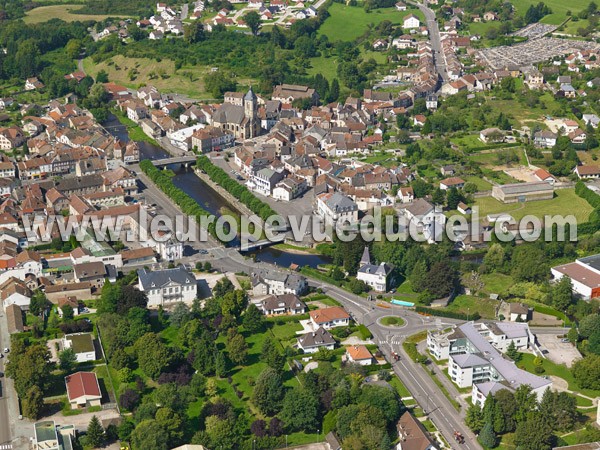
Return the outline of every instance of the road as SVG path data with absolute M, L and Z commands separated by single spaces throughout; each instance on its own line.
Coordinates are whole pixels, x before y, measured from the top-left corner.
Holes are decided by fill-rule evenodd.
M 413 2 L 412 4 L 418 7 L 420 11 L 424 14 L 431 44 L 434 52 L 434 58 L 436 69 L 443 83 L 447 82 L 449 79 L 447 71 L 445 58 L 442 51 L 439 27 L 435 16 L 435 12 L 424 4 L 419 2 Z

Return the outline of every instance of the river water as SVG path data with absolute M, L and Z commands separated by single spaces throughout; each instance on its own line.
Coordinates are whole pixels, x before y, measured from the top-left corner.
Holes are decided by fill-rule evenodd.
M 190 195 L 203 209 L 216 216 L 220 216 L 223 208 L 236 211 L 234 207 L 198 177 L 191 168 L 178 167 L 170 167 L 175 173 L 173 180 L 174 185 Z M 304 253 L 296 253 L 280 250 L 269 247 L 248 254 L 255 255 L 258 260 L 284 267 L 288 267 L 292 264 L 316 268 L 319 264 L 326 264 L 332 262 L 329 258 L 324 256 Z M 141 159 L 161 159 L 171 156 L 162 148 L 146 142 L 138 142 Z M 126 127 L 120 123 L 117 117 L 111 114 L 108 121 L 104 125 L 107 131 L 124 142 L 128 142 L 129 138 Z

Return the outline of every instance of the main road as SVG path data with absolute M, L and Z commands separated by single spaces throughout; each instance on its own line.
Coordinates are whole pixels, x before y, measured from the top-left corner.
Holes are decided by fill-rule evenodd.
M 411 3 L 419 8 L 419 9 L 424 15 L 434 56 L 435 67 L 443 83 L 447 82 L 449 79 L 447 71 L 445 57 L 442 51 L 439 27 L 434 11 L 421 2 L 409 2 Z

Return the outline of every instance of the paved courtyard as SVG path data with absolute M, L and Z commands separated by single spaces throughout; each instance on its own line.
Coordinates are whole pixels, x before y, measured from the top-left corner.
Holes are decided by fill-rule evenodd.
M 580 352 L 570 343 L 561 342 L 561 338 L 550 334 L 538 334 L 537 339 L 541 346 L 549 351 L 545 356 L 551 361 L 557 364 L 564 364 L 568 367 L 571 367 L 575 360 L 581 358 Z

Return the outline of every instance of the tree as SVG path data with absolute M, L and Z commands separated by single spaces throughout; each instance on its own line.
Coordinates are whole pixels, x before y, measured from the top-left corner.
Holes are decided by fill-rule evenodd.
M 135 307 L 142 308 L 146 308 L 148 300 L 146 293 L 140 291 L 134 286 L 127 285 L 121 288 L 120 293 L 118 300 L 117 307 L 117 313 L 122 314 L 127 313 L 130 309 Z
M 511 359 L 516 362 L 520 361 L 522 356 L 520 352 L 519 353 L 514 342 L 512 340 L 507 348 L 506 355 Z
M 483 427 L 478 437 L 479 442 L 486 448 L 492 448 L 496 447 L 497 443 L 497 439 L 493 429 L 492 423 L 488 421 Z
M 155 420 L 151 419 L 146 419 L 139 423 L 131 435 L 131 442 L 134 450 L 168 450 L 170 447 L 169 436 L 165 429 Z
M 243 316 L 242 324 L 247 331 L 251 333 L 256 333 L 262 330 L 264 325 L 263 319 L 263 315 L 255 304 L 251 303 L 246 310 Z
M 353 278 L 348 284 L 349 289 L 354 293 L 354 294 L 359 295 L 362 293 L 370 291 L 368 286 L 364 281 Z
M 491 272 L 499 270 L 502 268 L 505 262 L 506 254 L 504 249 L 501 245 L 497 243 L 493 243 L 488 249 L 484 257 L 483 262 L 487 271 Z
M 582 318 L 579 324 L 579 333 L 582 338 L 588 338 L 593 334 L 600 331 L 600 314 L 589 314 Z
M 531 244 L 524 244 L 517 247 L 513 250 L 511 261 L 512 269 L 511 273 L 517 281 L 528 281 L 537 282 L 544 281 L 547 277 L 548 271 L 547 269 L 546 258 L 543 251 L 538 247 Z
M 549 423 L 545 420 L 541 414 L 537 413 L 533 413 L 524 421 L 518 424 L 516 429 L 514 441 L 516 446 L 521 450 L 551 450 L 553 446 L 554 436 L 552 432 L 552 428 Z
M 227 277 L 223 277 L 216 283 L 213 289 L 213 296 L 217 298 L 221 298 L 225 296 L 229 292 L 231 292 L 235 289 L 232 283 Z
M 485 424 L 483 413 L 480 407 L 475 404 L 471 404 L 467 410 L 465 420 L 465 422 L 474 433 L 478 434 Z
M 59 353 L 59 365 L 60 369 L 64 372 L 70 372 L 75 365 L 77 361 L 77 357 L 74 350 L 71 348 L 67 348 Z
M 282 379 L 278 372 L 268 366 L 258 377 L 252 393 L 252 401 L 264 415 L 272 415 L 279 412 L 284 395 L 284 388 Z
M 66 44 L 65 49 L 65 54 L 66 52 L 68 58 L 73 59 L 77 59 L 81 53 L 83 47 L 81 41 L 78 39 L 72 39 Z
M 279 372 L 281 372 L 283 368 L 285 363 L 285 359 L 280 353 L 274 340 L 269 337 L 264 341 L 261 351 L 260 359 L 264 362 L 270 367 Z
M 38 386 L 43 391 L 47 385 L 52 367 L 50 363 L 50 353 L 46 344 L 36 343 L 20 351 L 17 349 L 13 348 L 10 359 L 6 365 L 6 375 L 14 380 L 14 385 L 18 395 L 22 398 L 26 397 L 27 393 L 32 386 Z
M 573 364 L 572 371 L 573 375 L 581 388 L 600 389 L 600 356 L 595 354 L 590 354 L 577 361 Z
M 464 200 L 457 188 L 453 187 L 448 190 L 447 197 L 447 203 L 448 209 L 453 210 L 457 208 L 459 203 Z
M 433 192 L 432 197 L 432 202 L 437 205 L 441 205 L 445 204 L 446 200 L 446 193 L 442 189 L 438 188 Z
M 235 91 L 237 87 L 237 84 L 233 78 L 226 74 L 221 71 L 211 72 L 206 75 L 204 79 L 205 88 L 209 92 L 216 98 L 223 98 L 223 93 L 230 91 Z
M 573 300 L 571 279 L 568 277 L 562 277 L 553 287 L 551 294 L 552 302 L 555 308 L 560 311 L 564 311 L 571 305 Z
M 140 368 L 146 375 L 155 380 L 170 363 L 173 355 L 171 350 L 161 341 L 159 336 L 153 333 L 146 333 L 135 342 L 134 347 Z
M 244 338 L 242 334 L 237 333 L 230 339 L 228 339 L 227 350 L 229 355 L 229 359 L 233 362 L 238 365 L 245 365 L 247 360 L 248 352 L 248 347 Z
M 37 316 L 41 315 L 46 309 L 50 303 L 43 292 L 39 290 L 36 290 L 33 295 L 30 302 L 29 311 L 32 315 Z
M 107 72 L 104 70 L 102 69 L 97 73 L 96 78 L 96 83 L 106 83 L 109 81 Z
M 41 413 L 44 407 L 44 396 L 42 391 L 39 387 L 34 385 L 27 391 L 27 395 L 22 400 L 23 415 L 31 419 L 36 420 L 41 416 Z
M 104 440 L 104 430 L 97 416 L 93 415 L 89 423 L 86 435 L 88 444 L 95 448 L 99 447 L 103 444 Z
M 433 265 L 429 271 L 425 283 L 425 289 L 428 290 L 431 294 L 437 298 L 448 296 L 452 292 L 456 286 L 458 281 L 458 274 L 455 268 L 446 261 L 444 260 Z
M 133 411 L 139 403 L 140 397 L 138 393 L 135 390 L 127 388 L 120 396 L 119 399 L 119 403 L 121 407 L 127 409 L 125 410 Z
M 282 410 L 280 416 L 289 431 L 298 431 L 313 432 L 318 429 L 319 423 L 318 419 L 319 413 L 319 403 L 317 398 L 312 395 L 309 391 L 301 387 L 296 387 L 288 392 L 284 398 Z
M 205 39 L 204 27 L 201 21 L 196 21 L 189 24 L 184 27 L 184 40 L 189 44 L 200 42 Z
M 73 320 L 74 316 L 74 312 L 73 307 L 68 304 L 66 304 L 61 307 L 63 318 L 63 320 L 68 321 Z
M 243 19 L 246 23 L 246 24 L 250 29 L 253 35 L 257 35 L 260 28 L 261 21 L 260 16 L 257 11 L 251 11 L 246 14 L 245 14 Z
M 186 304 L 182 302 L 178 302 L 174 307 L 170 315 L 169 316 L 169 320 L 171 324 L 177 328 L 179 328 L 186 322 L 191 318 L 191 316 L 189 308 Z

